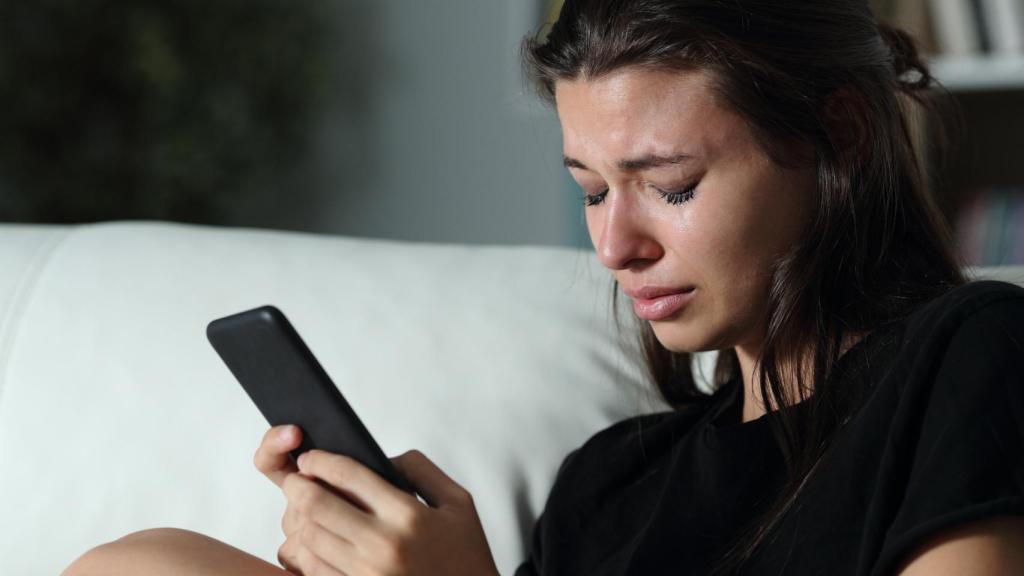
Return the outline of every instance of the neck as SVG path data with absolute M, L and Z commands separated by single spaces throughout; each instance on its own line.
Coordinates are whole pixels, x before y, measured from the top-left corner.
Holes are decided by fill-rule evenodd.
M 751 345 L 737 345 L 734 349 L 737 355 L 742 380 L 743 392 L 742 421 L 747 422 L 754 420 L 764 415 L 767 411 L 760 389 L 760 374 L 755 369 L 755 363 L 761 351 L 761 341 Z M 867 335 L 867 332 L 846 334 L 840 350 L 840 356 Z M 796 382 L 791 379 L 782 383 L 789 398 L 796 398 Z M 811 380 L 810 362 L 804 365 L 803 377 L 806 383 Z M 794 370 L 784 369 L 779 371 L 784 377 L 789 374 L 793 374 Z

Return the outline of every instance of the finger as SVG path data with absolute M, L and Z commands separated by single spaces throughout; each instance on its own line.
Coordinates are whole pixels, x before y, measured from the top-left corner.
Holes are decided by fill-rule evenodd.
M 323 560 L 305 546 L 301 544 L 298 549 L 297 557 L 300 565 L 303 569 L 305 574 L 320 576 L 347 576 L 347 574 L 336 569 L 328 563 Z
M 288 505 L 282 519 L 281 528 L 286 537 L 292 536 L 301 528 L 301 515 L 294 506 Z
M 293 538 L 287 538 L 277 552 L 278 563 L 288 572 L 300 576 L 305 576 L 299 565 L 298 553 L 301 545 L 297 537 Z
M 310 552 L 316 559 L 337 572 L 355 574 L 364 573 L 364 570 L 360 570 L 359 553 L 353 544 L 347 540 L 336 535 L 314 522 L 307 522 L 302 527 L 298 535 L 299 540 L 304 548 Z
M 431 507 L 438 507 L 455 504 L 459 505 L 471 500 L 471 496 L 468 491 L 452 479 L 421 452 L 417 450 L 411 450 L 401 455 L 391 459 L 398 471 L 406 477 L 416 490 Z
M 254 463 L 257 469 L 279 487 L 287 473 L 297 472 L 297 468 L 290 458 L 289 452 L 301 444 L 302 434 L 300 429 L 293 425 L 271 427 L 266 433 L 254 457 Z
M 351 542 L 358 542 L 360 536 L 375 533 L 378 529 L 371 516 L 328 488 L 311 479 L 299 474 L 293 474 L 286 477 L 282 485 L 282 489 L 288 500 L 289 506 L 294 507 L 301 516 L 301 526 L 314 522 L 325 528 L 334 534 Z
M 311 450 L 301 455 L 298 466 L 301 473 L 317 477 L 339 491 L 357 505 L 372 513 L 379 515 L 387 515 L 408 506 L 411 501 L 415 501 L 412 496 L 399 489 L 353 458 L 320 450 Z

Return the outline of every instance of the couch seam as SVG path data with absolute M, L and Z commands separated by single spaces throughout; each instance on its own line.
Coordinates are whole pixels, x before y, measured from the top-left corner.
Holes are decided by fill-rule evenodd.
M 0 378 L 0 404 L 5 394 L 10 366 L 9 361 L 25 310 L 31 302 L 37 285 L 57 249 L 61 246 L 77 231 L 77 227 L 55 232 L 37 247 L 35 253 L 24 268 L 7 309 L 0 320 Z

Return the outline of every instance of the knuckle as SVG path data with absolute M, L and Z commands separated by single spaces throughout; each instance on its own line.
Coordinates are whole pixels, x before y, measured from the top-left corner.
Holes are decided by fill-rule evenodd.
M 316 509 L 323 498 L 323 491 L 312 483 L 307 483 L 296 488 L 295 502 L 297 510 L 305 515 L 309 515 L 312 511 Z
M 474 500 L 472 494 L 465 488 L 461 486 L 458 486 L 453 488 L 451 496 L 452 500 L 466 507 L 474 507 Z
M 315 525 L 311 523 L 304 523 L 302 527 L 298 530 L 297 535 L 299 542 L 308 549 L 315 549 L 315 546 L 317 537 Z
M 288 506 L 285 514 L 282 519 L 282 530 L 286 536 L 290 536 L 299 530 L 302 524 L 301 517 L 293 506 Z
M 291 502 L 293 494 L 299 481 L 296 474 L 289 474 L 283 478 L 280 486 L 286 497 Z
M 403 467 L 413 466 L 414 467 L 422 466 L 425 461 L 428 461 L 427 457 L 419 450 L 415 449 L 409 449 L 395 459 L 400 461 Z
M 340 487 L 348 487 L 357 485 L 363 481 L 362 475 L 366 472 L 362 467 L 353 460 L 347 457 L 338 455 L 338 458 L 332 458 L 327 464 L 324 469 L 324 477 L 331 484 Z
M 303 479 L 299 474 L 293 474 L 288 474 L 282 479 L 281 488 L 288 495 L 298 489 L 304 484 Z
M 413 534 L 419 531 L 425 519 L 425 511 L 421 510 L 422 506 L 413 505 L 411 506 L 402 506 L 396 513 L 395 523 L 402 534 Z
M 358 472 L 358 468 L 354 464 L 354 460 L 342 455 L 332 455 L 332 457 L 328 462 L 330 472 L 334 479 L 343 482 L 350 482 L 354 475 Z
M 322 561 L 318 561 L 313 564 L 310 573 L 306 576 L 338 576 L 338 572 L 326 564 Z
M 284 543 L 278 548 L 277 553 L 278 562 L 283 565 L 286 563 L 288 554 L 288 542 L 287 538 Z
M 475 501 L 473 495 L 469 491 L 464 488 L 460 488 L 455 495 L 456 500 L 459 502 L 465 507 L 469 509 L 475 510 Z
M 291 508 L 292 506 L 298 514 L 305 512 L 305 506 L 304 502 L 309 498 L 308 489 L 311 483 L 306 481 L 297 474 L 290 474 L 282 480 L 281 487 Z
M 290 571 L 295 572 L 295 561 L 293 548 L 294 544 L 292 539 L 286 539 L 284 543 L 277 549 L 277 559 L 279 564 Z
M 300 566 L 304 576 L 314 576 L 314 571 L 318 569 L 318 561 L 308 548 L 307 548 L 297 541 L 296 546 L 296 564 Z

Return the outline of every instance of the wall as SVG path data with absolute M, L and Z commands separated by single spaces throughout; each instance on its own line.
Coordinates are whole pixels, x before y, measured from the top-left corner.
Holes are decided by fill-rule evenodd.
M 521 77 L 517 46 L 535 18 L 527 0 L 349 0 L 339 12 L 338 82 L 331 100 L 337 104 L 322 123 L 315 153 L 297 176 L 295 186 L 316 190 L 316 203 L 277 210 L 263 217 L 282 226 L 343 234 L 426 241 L 564 245 L 583 245 L 579 193 L 562 166 L 560 132 L 554 112 L 534 97 Z

